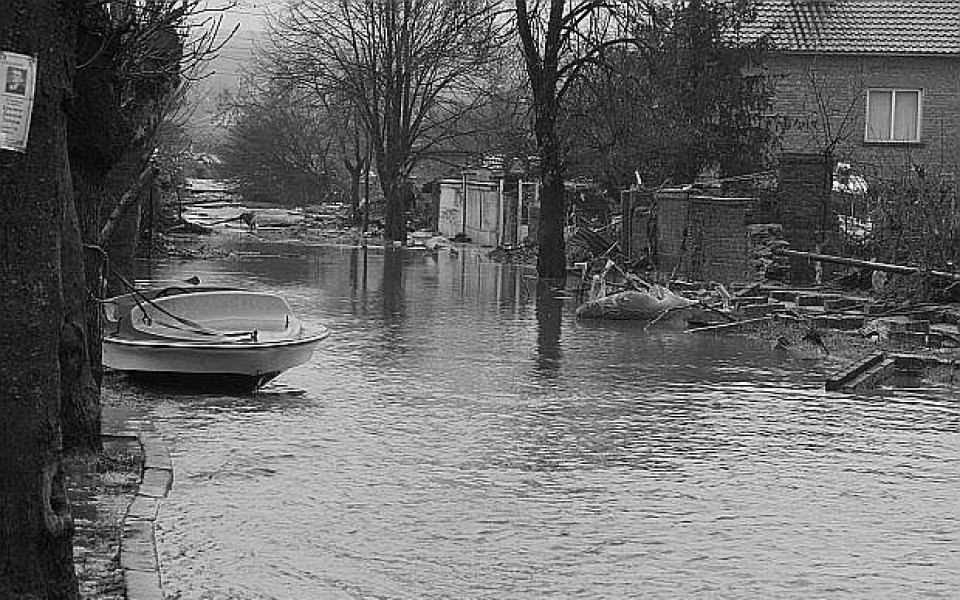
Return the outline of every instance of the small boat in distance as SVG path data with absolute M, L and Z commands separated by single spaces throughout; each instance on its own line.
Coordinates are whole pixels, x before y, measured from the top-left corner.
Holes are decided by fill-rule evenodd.
M 309 361 L 318 343 L 329 335 L 326 327 L 308 334 L 283 298 L 275 294 L 218 288 L 171 287 L 158 290 L 138 291 L 106 300 L 104 306 L 103 365 L 116 370 L 182 382 L 215 383 L 252 390 L 260 387 L 284 371 Z

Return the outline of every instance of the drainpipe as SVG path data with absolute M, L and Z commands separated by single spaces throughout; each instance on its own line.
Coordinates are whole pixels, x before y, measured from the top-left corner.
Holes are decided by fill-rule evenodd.
M 482 233 L 484 231 L 483 227 L 482 214 L 483 204 L 484 202 L 485 190 L 481 189 L 478 195 L 478 232 Z
M 500 177 L 498 189 L 498 222 L 496 230 L 497 230 L 497 246 L 503 246 L 505 235 L 505 216 L 504 193 L 504 182 L 505 176 Z
M 465 238 L 466 234 L 467 212 L 467 177 L 466 168 L 462 173 L 462 224 L 461 233 Z
M 516 228 L 516 246 L 522 246 L 522 225 L 523 203 L 523 182 L 522 178 L 519 178 L 517 183 L 518 187 L 517 217 Z

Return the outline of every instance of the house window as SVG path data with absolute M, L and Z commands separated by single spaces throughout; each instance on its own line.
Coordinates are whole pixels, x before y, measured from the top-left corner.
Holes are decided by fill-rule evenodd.
M 865 141 L 870 142 L 920 142 L 921 104 L 922 96 L 921 90 L 869 89 L 867 95 L 867 111 Z

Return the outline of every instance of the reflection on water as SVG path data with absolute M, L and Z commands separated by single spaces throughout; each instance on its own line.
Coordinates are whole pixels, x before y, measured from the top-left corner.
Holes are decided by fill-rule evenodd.
M 176 481 L 158 522 L 159 550 L 167 596 L 180 599 L 345 598 L 686 598 L 951 597 L 960 586 L 960 504 L 955 484 L 960 474 L 960 409 L 955 399 L 921 391 L 862 397 L 824 393 L 821 375 L 776 358 L 768 348 L 733 338 L 689 336 L 665 324 L 646 331 L 643 324 L 577 322 L 571 305 L 522 269 L 491 264 L 478 255 L 328 248 L 294 249 L 278 246 L 260 255 L 217 261 L 169 262 L 155 266 L 148 278 L 169 283 L 198 274 L 208 285 L 241 285 L 282 293 L 308 325 L 326 324 L 333 332 L 311 363 L 289 371 L 254 396 L 167 394 L 130 386 L 123 391 L 145 404 L 172 449 Z
M 563 301 L 544 282 L 539 282 L 536 297 L 537 345 L 537 372 L 544 377 L 554 377 L 558 375 L 561 362 L 561 348 L 560 344 Z

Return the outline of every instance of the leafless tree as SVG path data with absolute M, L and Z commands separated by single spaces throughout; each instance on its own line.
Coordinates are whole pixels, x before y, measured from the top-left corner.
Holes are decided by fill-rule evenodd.
M 99 447 L 99 393 L 101 351 L 99 329 L 99 307 L 88 292 L 99 293 L 104 258 L 109 258 L 111 269 L 129 275 L 138 235 L 139 210 L 132 210 L 158 171 L 152 163 L 161 135 L 183 98 L 182 90 L 192 73 L 222 45 L 218 14 L 197 0 L 87 3 L 80 14 L 76 46 L 70 47 L 77 61 L 67 127 L 71 174 L 76 197 L 63 215 L 63 298 L 71 335 L 64 339 L 62 405 L 66 445 Z M 119 291 L 116 277 L 111 291 Z
M 487 71 L 504 49 L 507 23 L 494 0 L 300 0 L 289 5 L 284 13 L 272 23 L 272 43 L 276 51 L 283 54 L 284 74 L 320 96 L 345 100 L 356 112 L 366 132 L 386 203 L 385 234 L 388 240 L 405 240 L 404 206 L 409 192 L 408 175 L 419 159 L 443 141 L 459 118 L 485 101 L 483 90 Z
M 636 41 L 628 33 L 627 27 L 636 7 L 607 0 L 515 0 L 516 27 L 533 98 L 534 128 L 540 161 L 541 176 L 540 219 L 538 238 L 538 271 L 541 277 L 554 280 L 565 276 L 565 246 L 563 232 L 565 210 L 564 203 L 565 151 L 558 128 L 563 98 L 585 68 L 602 63 L 605 50 L 609 48 Z

